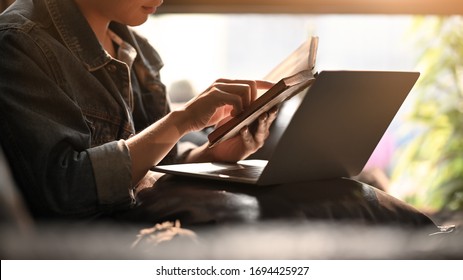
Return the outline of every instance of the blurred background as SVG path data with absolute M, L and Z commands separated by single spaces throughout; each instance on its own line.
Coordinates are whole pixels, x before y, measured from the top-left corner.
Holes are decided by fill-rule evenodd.
M 222 77 L 230 78 L 261 79 L 284 58 L 310 36 L 319 36 L 320 40 L 317 59 L 317 70 L 397 70 L 421 72 L 421 77 L 375 151 L 365 169 L 375 176 L 387 192 L 425 211 L 462 211 L 463 205 L 463 3 L 451 0 L 439 1 L 376 1 L 371 0 L 343 1 L 332 0 L 326 1 L 303 0 L 280 1 L 204 1 L 167 0 L 156 14 L 146 23 L 136 29 L 150 40 L 162 56 L 165 64 L 161 74 L 174 104 L 184 102 L 203 90 L 216 79 Z

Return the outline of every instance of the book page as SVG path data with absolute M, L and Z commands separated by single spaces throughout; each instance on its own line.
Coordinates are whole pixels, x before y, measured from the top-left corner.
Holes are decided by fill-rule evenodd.
M 286 77 L 291 76 L 301 71 L 306 70 L 313 70 L 315 66 L 318 44 L 318 37 L 312 37 L 307 40 L 301 45 L 278 65 L 269 73 L 264 77 L 264 79 L 272 82 L 276 82 Z

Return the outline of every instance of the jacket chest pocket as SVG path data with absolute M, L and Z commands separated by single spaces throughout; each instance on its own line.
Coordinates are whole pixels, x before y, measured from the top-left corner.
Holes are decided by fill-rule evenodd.
M 126 120 L 119 117 L 99 112 L 93 112 L 89 110 L 82 110 L 85 116 L 85 120 L 89 129 L 91 133 L 91 137 L 92 141 L 91 145 L 92 147 L 104 144 L 109 142 L 118 140 L 123 139 L 128 139 L 134 132 L 133 126 Z

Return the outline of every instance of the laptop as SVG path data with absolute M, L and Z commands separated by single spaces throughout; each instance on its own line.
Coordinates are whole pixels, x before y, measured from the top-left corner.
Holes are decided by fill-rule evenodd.
M 277 118 L 275 125 L 270 131 L 270 146 L 264 157 L 243 160 L 236 163 L 203 163 L 160 165 L 153 168 L 155 171 L 177 175 L 251 184 L 256 185 L 269 185 L 354 176 L 359 174 L 416 82 L 419 76 L 419 72 L 387 71 L 323 71 L 318 74 L 314 83 L 304 92 L 297 95 L 285 103 Z

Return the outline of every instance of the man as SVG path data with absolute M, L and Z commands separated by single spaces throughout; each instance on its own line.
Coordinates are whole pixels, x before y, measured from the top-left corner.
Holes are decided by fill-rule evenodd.
M 16 180 L 34 217 L 57 217 L 61 218 L 114 216 L 153 222 L 177 219 L 191 223 L 213 223 L 225 220 L 255 220 L 273 218 L 295 218 L 336 220 L 345 219 L 371 222 L 426 226 L 434 224 L 425 215 L 398 200 L 359 182 L 343 179 L 321 182 L 304 182 L 258 189 L 247 186 L 224 186 L 203 182 L 159 181 L 149 168 L 161 162 L 237 161 L 250 155 L 262 146 L 269 133 L 269 128 L 276 116 L 276 110 L 263 114 L 254 133 L 245 128 L 235 137 L 210 148 L 204 145 L 177 156 L 176 142 L 186 133 L 219 124 L 230 116 L 236 115 L 255 99 L 257 90 L 269 88 L 272 84 L 263 81 L 233 80 L 219 79 L 201 94 L 181 108 L 171 112 L 166 99 L 165 88 L 160 79 L 161 59 L 148 42 L 127 27 L 141 24 L 162 4 L 160 0 L 17 0 L 0 18 L 0 142 L 11 166 Z
M 186 133 L 217 124 L 230 116 L 236 115 L 256 97 L 257 90 L 269 88 L 272 84 L 264 81 L 231 80 L 219 79 L 196 98 L 177 110 L 170 113 L 164 86 L 160 80 L 161 59 L 147 41 L 131 31 L 128 27 L 141 24 L 162 4 L 162 0 L 18 0 L 0 16 L 0 55 L 2 59 L 0 63 L 0 139 L 19 185 L 34 216 L 87 217 L 127 208 L 134 199 L 134 193 L 145 187 L 151 187 L 156 179 L 150 168 L 162 161 L 237 161 L 251 154 L 263 145 L 276 112 L 260 116 L 258 130 L 253 134 L 246 128 L 234 138 L 213 148 L 207 148 L 207 144 L 182 155 L 176 156 L 176 144 Z

